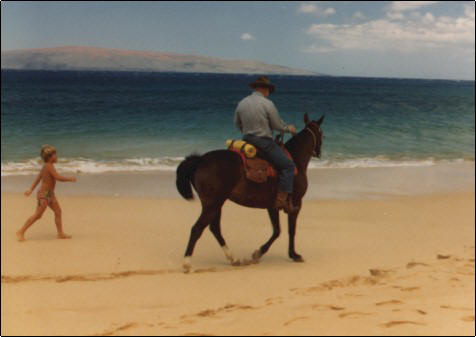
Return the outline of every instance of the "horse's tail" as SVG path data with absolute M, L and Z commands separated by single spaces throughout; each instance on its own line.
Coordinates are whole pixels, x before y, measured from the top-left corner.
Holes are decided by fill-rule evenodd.
M 185 160 L 181 162 L 177 169 L 176 174 L 176 185 L 177 189 L 184 199 L 191 200 L 194 198 L 192 190 L 192 186 L 191 183 L 195 173 L 197 167 L 201 160 L 201 156 L 197 155 L 189 155 Z

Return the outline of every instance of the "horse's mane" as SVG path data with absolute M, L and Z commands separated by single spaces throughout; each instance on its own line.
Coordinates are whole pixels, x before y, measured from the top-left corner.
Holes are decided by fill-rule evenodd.
M 285 147 L 291 152 L 296 149 L 296 146 L 300 146 L 301 145 L 301 141 L 302 135 L 305 129 L 304 129 L 292 137 L 285 143 Z

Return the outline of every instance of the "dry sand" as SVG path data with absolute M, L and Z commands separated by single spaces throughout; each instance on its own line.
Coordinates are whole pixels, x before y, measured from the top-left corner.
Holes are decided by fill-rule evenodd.
M 190 229 L 200 212 L 200 204 L 179 199 L 94 197 L 58 195 L 63 211 L 65 231 L 74 237 L 70 240 L 56 240 L 53 213 L 49 211 L 26 234 L 26 242 L 15 241 L 15 232 L 33 211 L 36 201 L 16 193 L 2 193 L 1 236 L 2 270 L 1 335 L 341 335 L 473 335 L 475 327 L 474 191 L 470 185 L 467 192 L 391 197 L 379 200 L 306 200 L 299 219 L 296 240 L 297 252 L 304 256 L 306 263 L 293 263 L 287 257 L 287 226 L 285 216 L 281 215 L 282 234 L 259 264 L 240 267 L 230 267 L 210 231 L 205 232 L 196 247 L 193 260 L 196 273 L 183 274 L 180 268 Z M 222 230 L 229 247 L 237 257 L 246 258 L 271 235 L 271 227 L 265 211 L 244 208 L 227 201 L 223 209 Z

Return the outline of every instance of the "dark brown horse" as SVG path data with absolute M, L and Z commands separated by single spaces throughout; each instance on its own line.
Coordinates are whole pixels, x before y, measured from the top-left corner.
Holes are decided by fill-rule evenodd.
M 277 178 L 270 178 L 267 182 L 259 184 L 250 181 L 246 178 L 242 161 L 239 154 L 228 150 L 215 150 L 201 156 L 195 155 L 188 156 L 177 168 L 176 186 L 180 194 L 187 200 L 193 199 L 192 185 L 193 185 L 202 203 L 202 212 L 192 229 L 183 264 L 184 271 L 188 272 L 191 268 L 191 258 L 195 245 L 205 228 L 209 225 L 211 231 L 224 251 L 227 258 L 234 265 L 238 265 L 239 261 L 234 259 L 222 236 L 220 227 L 221 209 L 225 201 L 229 199 L 243 206 L 267 209 L 273 226 L 273 233 L 270 239 L 252 254 L 253 261 L 257 262 L 267 251 L 280 234 L 279 211 L 273 207 L 277 192 Z M 308 187 L 307 176 L 307 166 L 312 156 L 320 157 L 323 133 L 320 126 L 323 121 L 324 115 L 317 121 L 310 121 L 306 113 L 304 117 L 305 128 L 289 140 L 285 145 L 291 155 L 298 170 L 298 175 L 294 177 L 293 204 L 297 207 L 297 211 L 288 215 L 289 248 L 288 253 L 290 258 L 297 262 L 303 262 L 303 258 L 295 252 L 294 241 L 297 218 L 302 205 L 302 199 Z

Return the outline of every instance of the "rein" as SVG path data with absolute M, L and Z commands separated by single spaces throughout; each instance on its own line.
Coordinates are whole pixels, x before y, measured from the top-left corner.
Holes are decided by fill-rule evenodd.
M 313 139 L 314 147 L 313 145 L 312 155 L 317 156 L 315 149 L 317 145 L 317 138 L 313 131 L 308 127 L 306 127 L 305 130 L 309 131 L 311 134 Z

